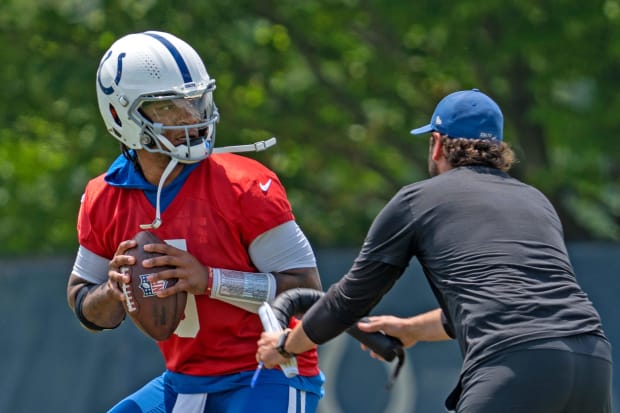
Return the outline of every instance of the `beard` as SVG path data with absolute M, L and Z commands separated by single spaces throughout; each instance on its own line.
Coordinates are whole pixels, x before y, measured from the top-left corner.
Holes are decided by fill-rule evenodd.
M 434 177 L 440 174 L 439 173 L 438 167 L 436 162 L 434 162 L 429 156 L 428 165 L 428 170 L 430 177 Z
M 428 170 L 430 177 L 438 176 L 439 172 L 438 167 L 436 162 L 432 160 L 432 153 L 435 142 L 433 138 L 431 137 L 429 145 L 428 158 Z

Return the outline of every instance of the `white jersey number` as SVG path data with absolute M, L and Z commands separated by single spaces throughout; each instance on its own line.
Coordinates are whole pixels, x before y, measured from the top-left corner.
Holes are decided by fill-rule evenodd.
M 184 312 L 185 316 L 184 319 L 182 319 L 174 332 L 177 336 L 187 338 L 195 338 L 199 330 L 199 322 L 197 309 L 195 297 L 192 293 L 187 295 L 187 300 Z

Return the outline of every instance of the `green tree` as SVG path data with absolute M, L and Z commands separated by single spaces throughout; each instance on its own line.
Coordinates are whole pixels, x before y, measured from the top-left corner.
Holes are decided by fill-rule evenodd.
M 71 253 L 76 249 L 75 225 L 81 191 L 89 178 L 103 172 L 118 152 L 118 145 L 105 131 L 96 106 L 95 71 L 103 52 L 119 35 L 151 29 L 170 31 L 187 40 L 200 52 L 218 86 L 215 97 L 223 119 L 218 126 L 217 144 L 228 145 L 276 136 L 279 145 L 264 153 L 253 155 L 277 171 L 287 188 L 298 219 L 316 247 L 359 245 L 373 216 L 401 185 L 426 177 L 427 140 L 409 136 L 409 129 L 427 122 L 438 99 L 453 90 L 477 87 L 492 95 L 504 109 L 507 141 L 513 145 L 521 161 L 512 174 L 536 186 L 549 196 L 564 220 L 567 239 L 620 241 L 620 152 L 613 140 L 618 133 L 618 74 L 620 4 L 613 0 L 578 4 L 565 0 L 510 0 L 502 3 L 486 0 L 400 2 L 392 0 L 223 1 L 155 1 L 6 0 L 0 12 L 0 49 L 4 58 L 0 73 L 4 91 L 0 114 L 0 232 L 2 255 Z

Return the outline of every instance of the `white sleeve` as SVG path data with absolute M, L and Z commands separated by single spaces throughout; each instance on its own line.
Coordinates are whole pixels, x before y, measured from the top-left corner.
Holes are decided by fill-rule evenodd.
M 295 268 L 303 268 L 316 267 L 316 258 L 309 242 L 302 230 L 295 221 L 288 221 L 260 235 L 253 240 L 249 247 L 249 254 L 254 264 L 260 272 L 277 272 Z
M 109 260 L 96 254 L 81 246 L 80 246 L 77 253 L 72 272 L 72 274 L 77 276 L 89 282 L 96 284 L 100 284 L 104 283 L 108 280 Z

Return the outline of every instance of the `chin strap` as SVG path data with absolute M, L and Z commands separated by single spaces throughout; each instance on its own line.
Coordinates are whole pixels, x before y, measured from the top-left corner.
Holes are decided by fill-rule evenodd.
M 161 191 L 167 178 L 179 162 L 177 159 L 171 158 L 171 159 L 161 176 L 158 186 L 156 200 L 156 216 L 154 220 L 151 224 L 141 224 L 140 228 L 144 230 L 149 229 L 156 229 L 160 227 L 162 223 L 161 216 L 160 205 Z
M 251 144 L 220 147 L 213 148 L 213 153 L 226 153 L 253 152 L 257 152 L 265 150 L 275 145 L 277 141 L 275 137 L 272 137 L 266 140 L 257 142 Z
M 159 228 L 162 224 L 160 203 L 161 193 L 162 189 L 167 178 L 179 162 L 176 158 L 172 158 L 162 174 L 158 186 L 156 200 L 156 215 L 154 221 L 150 224 L 140 224 L 140 228 L 144 230 Z M 274 136 L 266 140 L 257 142 L 252 144 L 229 146 L 213 149 L 212 153 L 223 153 L 256 152 L 263 151 L 273 146 L 278 142 Z

